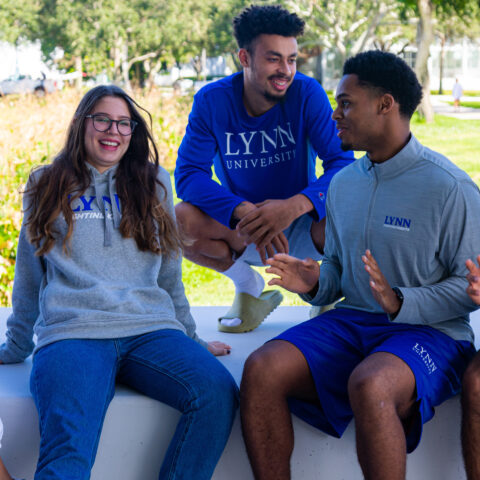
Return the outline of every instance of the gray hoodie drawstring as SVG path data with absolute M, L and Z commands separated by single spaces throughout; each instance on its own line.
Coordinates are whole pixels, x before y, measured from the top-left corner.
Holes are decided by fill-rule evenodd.
M 99 190 L 97 180 L 101 175 L 95 170 L 91 170 L 92 174 L 95 200 L 100 212 L 102 212 L 104 216 L 104 246 L 109 248 L 112 244 L 112 236 L 113 228 L 119 228 L 121 216 L 116 200 L 114 190 L 114 181 L 116 168 L 108 170 L 107 176 L 108 186 L 108 196 L 110 200 L 113 222 L 113 227 L 112 222 L 108 221 L 108 211 L 102 196 L 98 194 Z

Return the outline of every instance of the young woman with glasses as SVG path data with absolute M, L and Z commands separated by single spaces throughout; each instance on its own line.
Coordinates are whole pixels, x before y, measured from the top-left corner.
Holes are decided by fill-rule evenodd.
M 89 91 L 82 99 L 71 122 L 64 147 L 51 164 L 32 172 L 24 196 L 24 219 L 19 239 L 13 296 L 13 312 L 8 321 L 7 341 L 0 349 L 0 362 L 5 363 L 21 362 L 34 351 L 30 388 L 38 410 L 40 426 L 40 452 L 35 479 L 89 479 L 106 410 L 114 394 L 115 383 L 120 382 L 179 410 L 182 414 L 162 465 L 159 479 L 209 479 L 227 441 L 237 405 L 237 388 L 232 377 L 214 356 L 230 353 L 230 347 L 220 342 L 206 343 L 197 336 L 181 280 L 181 241 L 174 222 L 172 194 L 169 175 L 158 163 L 158 154 L 150 131 L 136 103 L 120 87 L 100 86 Z M 35 346 L 32 340 L 34 333 L 38 336 Z

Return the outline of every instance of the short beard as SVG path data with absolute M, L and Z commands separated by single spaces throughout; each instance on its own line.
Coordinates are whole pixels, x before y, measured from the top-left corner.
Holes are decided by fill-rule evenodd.
M 284 94 L 276 95 L 271 94 L 265 90 L 263 94 L 265 99 L 270 102 L 277 103 L 281 103 L 285 102 L 286 98 L 286 95 L 288 91 L 288 88 L 287 90 Z
M 343 151 L 350 151 L 354 149 L 352 144 L 348 144 L 343 142 L 341 142 L 340 146 Z

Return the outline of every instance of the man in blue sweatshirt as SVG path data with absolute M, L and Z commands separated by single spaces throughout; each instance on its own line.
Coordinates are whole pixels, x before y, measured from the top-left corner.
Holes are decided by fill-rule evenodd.
M 468 314 L 477 307 L 466 294 L 465 261 L 475 253 L 480 235 L 480 192 L 469 176 L 443 156 L 421 145 L 410 132 L 410 119 L 421 98 L 421 88 L 413 72 L 400 58 L 386 52 L 370 51 L 347 60 L 336 94 L 337 106 L 333 115 L 344 149 L 367 151 L 366 155 L 338 173 L 332 181 L 326 206 L 327 214 L 325 255 L 321 265 L 310 259 L 300 260 L 284 254 L 277 254 L 266 262 L 277 277 L 269 282 L 299 293 L 312 304 L 324 305 L 343 297 L 334 309 L 288 330 L 253 353 L 246 362 L 241 387 L 241 408 L 243 432 L 255 479 L 290 479 L 289 459 L 294 446 L 290 411 L 328 434 L 340 437 L 351 419 L 355 418 L 358 458 L 366 480 L 404 480 L 406 472 L 406 453 L 414 450 L 420 440 L 423 423 L 432 418 L 435 407 L 460 390 L 462 374 L 475 352 Z
M 322 87 L 313 79 L 296 72 L 297 46 L 296 37 L 303 33 L 304 21 L 279 6 L 249 6 L 234 19 L 234 31 L 239 47 L 238 55 L 243 71 L 206 86 L 196 94 L 185 136 L 179 149 L 175 174 L 176 192 L 183 201 L 176 208 L 178 224 L 192 245 L 186 247 L 185 256 L 193 262 L 220 272 L 233 280 L 237 292 L 232 309 L 220 319 L 219 329 L 228 332 L 242 332 L 252 330 L 280 303 L 282 297 L 278 291 L 263 292 L 264 280 L 250 265 L 261 265 L 275 252 L 287 252 L 300 258 L 307 256 L 320 259 L 324 248 L 325 206 L 328 186 L 334 174 L 353 160 L 351 152 L 342 151 L 331 116 L 330 104 Z M 323 161 L 323 175 L 317 179 L 316 171 L 317 154 Z M 219 182 L 212 180 L 212 163 Z

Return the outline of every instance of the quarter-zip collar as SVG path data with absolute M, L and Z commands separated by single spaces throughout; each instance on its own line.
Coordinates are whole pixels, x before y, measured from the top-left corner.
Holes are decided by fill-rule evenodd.
M 371 161 L 367 153 L 361 160 L 362 169 L 369 175 L 373 175 L 374 170 L 377 179 L 381 178 L 385 179 L 393 177 L 411 168 L 417 161 L 424 147 L 420 144 L 412 133 L 410 139 L 403 149 L 391 158 L 381 163 L 375 163 Z

